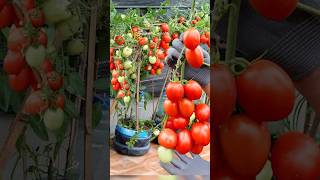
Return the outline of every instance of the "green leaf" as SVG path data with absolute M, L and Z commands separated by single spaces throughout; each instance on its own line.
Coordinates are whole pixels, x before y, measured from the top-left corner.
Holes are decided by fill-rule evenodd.
M 8 85 L 8 83 L 6 75 L 0 75 L 0 109 L 4 111 L 4 112 L 8 112 L 10 105 L 10 101 L 11 91 Z
M 43 121 L 41 120 L 39 116 L 30 116 L 27 121 L 27 122 L 30 126 L 35 134 L 41 139 L 45 141 L 48 141 L 49 140 L 48 133 Z
M 102 118 L 102 107 L 101 103 L 98 102 L 93 105 L 92 124 L 92 128 L 96 128 L 99 125 Z
M 21 110 L 22 105 L 24 97 L 25 97 L 25 93 L 18 93 L 12 92 L 10 98 L 10 103 L 12 110 L 16 113 Z
M 66 99 L 65 108 L 65 112 L 67 113 L 69 117 L 74 118 L 74 117 L 78 117 L 78 114 L 76 109 L 75 104 L 74 102 L 67 98 Z
M 72 94 L 81 96 L 82 98 L 85 94 L 85 92 L 84 83 L 81 78 L 79 74 L 75 72 L 74 73 L 70 73 L 66 78 L 65 85 L 67 91 Z
M 109 89 L 108 80 L 105 78 L 99 78 L 101 79 L 97 79 L 94 83 L 94 88 L 97 90 L 105 91 Z

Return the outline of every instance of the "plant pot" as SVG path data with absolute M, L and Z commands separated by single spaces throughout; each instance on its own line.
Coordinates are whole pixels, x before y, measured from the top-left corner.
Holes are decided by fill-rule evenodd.
M 116 151 L 121 154 L 133 156 L 141 156 L 145 154 L 149 151 L 150 147 L 150 145 L 151 133 L 147 131 L 143 131 L 137 134 L 137 141 L 134 146 L 130 148 L 126 143 L 127 142 L 137 133 L 137 131 L 130 129 L 124 127 L 118 124 L 116 127 L 115 134 L 115 138 L 113 144 Z

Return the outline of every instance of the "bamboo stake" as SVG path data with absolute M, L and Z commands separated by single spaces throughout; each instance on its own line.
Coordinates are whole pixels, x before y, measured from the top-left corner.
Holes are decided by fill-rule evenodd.
M 141 62 L 142 61 L 138 60 L 137 78 L 137 82 L 136 97 L 136 129 L 138 132 L 139 128 L 139 111 L 138 107 L 139 103 L 139 99 L 140 83 L 140 76 Z

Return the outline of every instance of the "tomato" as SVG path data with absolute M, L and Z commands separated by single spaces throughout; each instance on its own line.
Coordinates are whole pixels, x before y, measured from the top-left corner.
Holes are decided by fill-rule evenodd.
M 193 113 L 195 108 L 194 103 L 190 100 L 186 98 L 184 98 L 178 102 L 179 111 L 182 117 L 189 118 L 190 118 L 190 117 Z
M 192 153 L 195 154 L 200 154 L 202 152 L 203 148 L 203 146 L 196 144 L 194 144 L 191 150 Z
M 201 47 L 197 47 L 197 48 L 193 50 L 187 49 L 186 48 L 185 55 L 186 59 L 189 65 L 190 65 L 194 68 L 200 68 L 202 65 L 204 61 L 203 53 L 200 48 Z
M 159 39 L 158 37 L 155 37 L 151 40 L 155 43 L 158 43 Z
M 81 25 L 81 21 L 78 16 L 75 15 L 61 22 L 56 25 L 56 30 L 58 33 L 59 38 L 63 39 L 61 40 L 66 40 L 73 37 L 72 36 L 76 33 L 79 32 L 82 24 Z
M 180 16 L 178 20 L 178 23 L 184 23 L 186 20 L 184 16 Z
M 125 43 L 125 41 L 124 37 L 123 37 L 119 35 L 118 34 L 115 38 L 115 42 L 119 45 L 121 45 Z
M 7 0 L 0 0 L 0 11 L 1 11 L 3 7 L 7 4 Z
M 227 66 L 226 66 L 222 64 L 214 64 L 213 66 L 212 75 L 213 79 L 212 82 L 215 82 L 211 85 L 213 90 L 213 120 L 218 124 L 227 120 L 232 114 L 234 110 L 236 103 L 236 85 L 234 76 L 232 75 Z
M 166 33 L 162 35 L 162 41 L 164 41 L 166 43 L 170 43 L 171 42 L 171 38 L 169 34 L 170 33 Z
M 140 29 L 136 26 L 134 26 L 133 25 L 132 30 L 133 33 L 137 33 L 139 30 Z
M 166 23 L 162 23 L 160 26 L 162 32 L 169 32 L 169 25 Z
M 118 91 L 120 88 L 120 83 L 116 83 L 118 84 L 112 85 L 112 86 L 115 91 Z
M 192 140 L 190 131 L 186 129 L 183 130 L 179 132 L 178 131 L 177 138 L 176 151 L 180 153 L 181 154 L 185 154 L 189 152 L 190 151 L 191 151 L 193 143 Z
M 51 89 L 55 91 L 59 90 L 63 85 L 63 77 L 58 73 L 54 71 L 50 71 L 52 72 L 47 73 L 47 76 L 48 84 Z
M 161 69 L 165 68 L 164 67 L 164 63 L 162 62 L 160 62 L 159 67 Z
M 11 3 L 7 3 L 2 9 L 1 11 L 0 9 L 0 29 L 8 26 L 12 24 L 14 20 L 15 15 L 15 11 L 13 5 Z
M 46 111 L 43 118 L 45 119 L 43 121 L 47 129 L 52 131 L 60 129 L 62 127 L 64 120 L 64 113 L 62 109 L 58 108 L 59 109 L 50 109 L 46 110 Z
M 202 20 L 201 19 L 199 16 L 195 16 L 195 20 L 198 21 Z
M 110 50 L 110 56 L 113 56 L 114 54 L 114 48 L 111 47 Z
M 112 72 L 112 77 L 117 78 L 118 78 L 119 74 L 118 71 L 114 70 Z
M 121 90 L 117 93 L 117 94 L 116 98 L 119 99 L 123 98 L 125 95 L 125 91 Z
M 191 28 L 185 32 L 183 38 L 183 42 L 188 49 L 193 50 L 197 48 L 200 43 L 200 35 L 199 31 L 194 28 Z
M 157 50 L 156 53 L 156 57 L 162 60 L 165 59 L 165 55 L 163 51 L 161 50 Z
M 191 22 L 193 25 L 197 24 L 197 21 L 196 20 L 192 20 Z
M 166 87 L 166 94 L 168 99 L 172 101 L 180 101 L 184 96 L 184 89 L 183 85 L 179 82 L 169 82 Z
M 284 0 L 280 1 L 276 0 L 251 0 L 249 1 L 252 7 L 261 15 L 271 20 L 279 21 L 283 21 L 294 12 L 299 1 L 297 0 Z
M 63 21 L 66 20 L 72 16 L 72 15 L 68 9 L 68 7 L 70 4 L 71 3 L 67 0 L 46 0 L 42 5 L 43 11 L 45 15 L 46 22 L 50 24 L 55 24 Z
M 23 108 L 23 112 L 29 114 L 37 114 L 44 111 L 48 106 L 48 102 L 43 96 L 42 92 L 40 91 L 35 91 L 31 93 L 26 100 L 26 101 Z
M 9 74 L 15 74 L 15 75 L 20 73 L 22 69 L 26 66 L 26 62 L 23 56 L 20 52 L 14 52 L 9 50 L 5 58 L 4 57 L 3 67 L 5 72 Z
M 177 116 L 179 113 L 178 108 L 178 104 L 175 102 L 173 102 L 168 99 L 167 98 L 164 102 L 163 107 L 164 105 L 164 111 L 167 115 L 172 116 Z
M 83 40 L 79 39 L 74 39 L 70 41 L 69 41 L 67 45 L 67 51 L 68 55 L 74 56 L 76 55 L 80 55 L 82 52 L 83 54 L 83 52 L 85 48 L 85 44 L 84 46 Z
M 53 65 L 50 59 L 46 58 L 43 62 L 42 66 L 42 70 L 44 73 L 48 73 L 52 71 L 53 71 Z
M 224 156 L 227 162 L 234 171 L 239 175 L 249 177 L 256 176 L 264 166 L 268 158 L 269 153 L 271 145 L 271 140 L 270 135 L 265 125 L 255 121 L 251 119 L 245 115 L 235 115 L 222 124 L 221 131 L 221 143 Z
M 39 44 L 45 46 L 43 47 L 47 47 L 48 39 L 48 38 L 46 33 L 43 29 L 39 31 L 38 37 L 37 41 L 38 39 Z
M 200 42 L 204 44 L 208 42 L 209 40 L 203 33 L 200 37 Z
M 37 47 L 33 46 L 28 47 L 25 54 L 27 63 L 32 67 L 38 69 L 40 69 L 42 64 L 45 59 L 45 56 L 46 54 L 44 46 L 41 45 Z
M 160 133 L 158 137 L 158 141 L 160 145 L 166 148 L 170 149 L 174 149 L 176 147 L 177 143 L 177 134 L 171 129 L 166 128 L 164 129 L 160 132 Z
M 300 132 L 289 132 L 280 136 L 274 145 L 272 151 L 271 162 L 272 160 L 272 167 L 274 175 L 277 179 L 286 180 L 290 179 L 291 180 L 312 179 L 316 180 L 320 177 L 320 173 L 319 169 L 320 165 L 320 149 L 316 142 L 310 137 Z
M 188 125 L 189 121 L 185 118 L 181 117 L 177 117 L 173 119 L 173 125 L 174 129 L 185 129 Z
M 202 86 L 201 88 L 200 84 L 193 80 L 189 80 L 184 86 L 184 93 L 187 98 L 191 100 L 197 100 L 201 98 L 202 94 Z
M 28 11 L 31 22 L 34 27 L 40 27 L 44 26 L 45 22 L 45 16 L 42 10 L 38 9 L 39 8 L 36 8 L 32 9 Z
M 34 8 L 35 8 L 36 4 L 35 0 L 23 0 L 22 5 L 23 3 L 23 6 L 27 9 L 25 10 L 30 10 Z
M 157 151 L 158 153 L 159 160 L 164 163 L 168 163 L 172 161 L 173 157 L 173 151 L 170 149 L 164 148 L 166 147 L 159 146 Z
M 205 35 L 209 40 L 210 38 L 210 33 L 211 32 L 207 31 L 206 30 Z
M 210 117 L 210 107 L 206 104 L 198 104 L 197 106 L 196 104 L 195 115 L 196 119 L 197 119 L 201 122 L 205 122 L 209 121 Z
M 167 120 L 166 121 L 165 128 L 174 129 L 173 120 L 174 119 L 176 118 L 169 116 Z
M 113 85 L 114 85 L 118 82 L 117 78 L 112 78 L 111 83 Z
M 65 98 L 63 94 L 60 94 L 56 97 L 55 102 L 55 106 L 59 108 L 64 109 L 65 105 Z
M 20 73 L 16 75 L 9 75 L 9 85 L 11 89 L 17 92 L 22 92 L 26 90 L 29 86 L 31 81 L 32 71 L 30 68 L 26 67 L 27 68 L 22 69 Z
M 147 37 L 143 37 L 141 38 L 140 38 L 138 42 L 140 46 L 141 44 L 141 46 L 147 44 L 148 42 L 148 38 Z
M 12 26 L 9 33 L 7 43 L 8 49 L 12 51 L 20 51 L 27 45 L 29 41 L 24 32 L 22 28 L 17 28 L 14 26 Z
M 191 135 L 196 145 L 197 144 L 203 146 L 205 146 L 209 144 L 210 142 L 210 130 L 208 126 L 202 123 L 198 122 L 197 122 L 193 124 L 191 130 Z
M 260 60 L 253 63 L 248 66 L 247 70 L 236 78 L 237 90 L 237 94 L 239 103 L 245 112 L 254 119 L 260 121 L 272 121 L 281 120 L 289 115 L 290 112 L 292 111 L 295 99 L 295 91 L 294 86 L 289 76 L 279 66 L 274 63 L 270 61 L 264 60 Z
M 175 40 L 173 39 L 178 39 L 179 38 L 179 34 L 176 32 L 172 34 L 172 39 Z

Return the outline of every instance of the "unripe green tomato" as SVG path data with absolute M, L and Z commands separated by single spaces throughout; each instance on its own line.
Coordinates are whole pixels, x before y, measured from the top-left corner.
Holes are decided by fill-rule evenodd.
M 162 146 L 159 146 L 158 149 L 158 156 L 160 161 L 164 163 L 168 163 L 172 161 L 173 157 L 173 151 L 170 149 L 168 149 Z
M 148 45 L 144 45 L 143 48 L 144 51 L 147 51 L 149 49 Z
M 149 62 L 150 64 L 154 64 L 156 61 L 156 57 L 154 56 L 150 56 L 149 58 Z
M 136 74 L 132 74 L 131 77 L 132 79 L 136 79 Z
M 123 100 L 125 104 L 129 104 L 130 100 L 131 100 L 130 96 L 125 96 L 123 99 Z
M 124 62 L 124 68 L 127 70 L 132 68 L 132 61 L 128 60 Z
M 119 75 L 118 80 L 119 83 L 123 83 L 125 78 L 124 76 L 120 76 Z
M 126 15 L 124 14 L 122 14 L 120 15 L 122 19 L 125 19 L 126 17 Z
M 132 33 L 127 33 L 127 35 L 129 38 L 133 38 L 133 37 Z
M 132 53 L 133 52 L 132 48 L 126 47 L 125 47 L 122 52 L 124 57 L 128 58 Z

